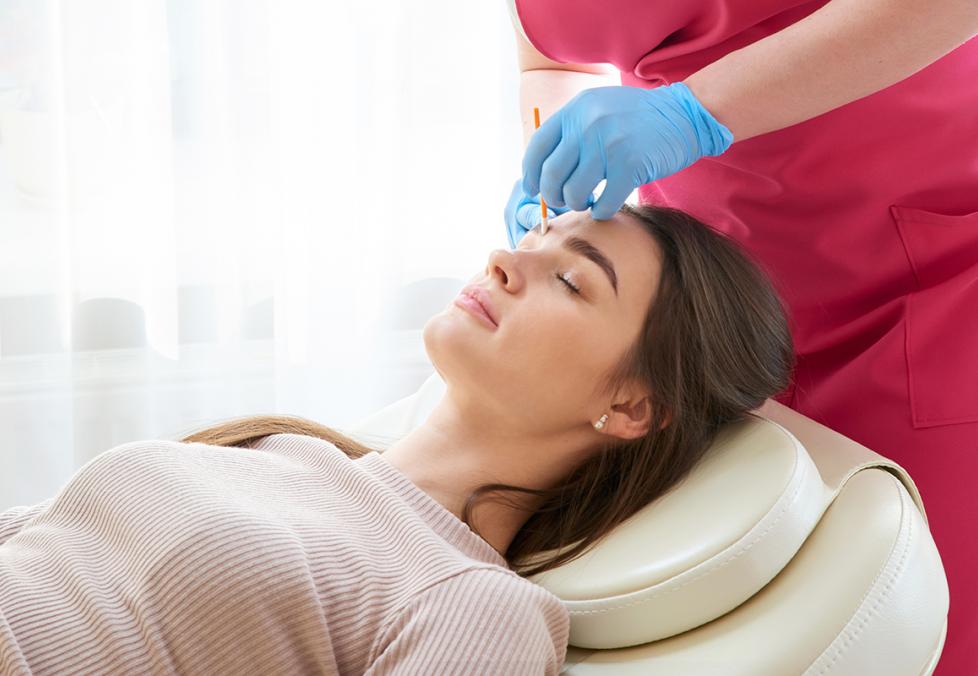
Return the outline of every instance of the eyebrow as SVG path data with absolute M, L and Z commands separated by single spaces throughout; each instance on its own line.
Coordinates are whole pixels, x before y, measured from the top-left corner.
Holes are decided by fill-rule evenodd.
M 616 296 L 618 296 L 617 274 L 615 269 L 609 258 L 600 250 L 584 239 L 574 236 L 566 236 L 562 243 L 562 248 L 578 255 L 586 258 L 599 266 L 605 274 L 609 280 Z M 538 224 L 530 231 L 540 234 L 540 225 Z

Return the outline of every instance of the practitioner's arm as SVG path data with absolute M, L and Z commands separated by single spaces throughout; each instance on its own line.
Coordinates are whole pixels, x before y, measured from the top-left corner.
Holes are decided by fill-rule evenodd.
M 519 101 L 524 143 L 524 149 L 535 129 L 533 107 L 539 108 L 542 123 L 568 101 L 584 89 L 620 84 L 620 74 L 616 68 L 608 64 L 580 64 L 555 62 L 542 54 L 524 38 L 518 27 L 514 26 L 516 36 L 518 61 L 521 74 L 520 78 Z
M 682 80 L 707 110 L 733 133 L 734 142 L 796 124 L 876 92 L 909 77 L 978 34 L 978 6 L 974 0 L 832 0 L 812 14 L 778 32 L 728 54 Z

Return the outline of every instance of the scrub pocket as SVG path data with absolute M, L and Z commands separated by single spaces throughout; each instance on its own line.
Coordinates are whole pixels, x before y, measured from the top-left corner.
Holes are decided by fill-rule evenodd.
M 909 295 L 905 304 L 906 350 L 913 427 L 918 428 L 978 421 L 978 211 L 963 215 L 950 215 L 892 204 L 890 209 L 917 282 L 917 289 Z

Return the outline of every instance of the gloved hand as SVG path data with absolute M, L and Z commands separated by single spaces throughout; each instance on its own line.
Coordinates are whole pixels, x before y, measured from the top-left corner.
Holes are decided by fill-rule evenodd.
M 706 110 L 683 82 L 676 82 L 669 85 L 646 89 L 628 86 L 611 86 L 586 89 L 569 101 L 534 132 L 524 153 L 522 189 L 526 195 L 540 195 L 555 209 L 568 205 L 581 212 L 587 208 L 587 198 L 602 179 L 607 180 L 604 190 L 591 209 L 592 219 L 611 219 L 635 188 L 680 171 L 704 156 L 716 156 L 726 151 L 733 142 L 733 134 Z
M 524 235 L 542 221 L 542 212 L 539 197 L 531 197 L 525 194 L 521 187 L 521 180 L 516 180 L 507 203 L 504 209 L 504 218 L 507 229 L 507 234 L 511 248 L 515 249 Z M 564 207 L 552 208 L 548 201 L 547 206 L 548 219 L 567 212 L 570 208 Z M 589 206 L 594 203 L 594 196 L 590 194 L 585 204 Z

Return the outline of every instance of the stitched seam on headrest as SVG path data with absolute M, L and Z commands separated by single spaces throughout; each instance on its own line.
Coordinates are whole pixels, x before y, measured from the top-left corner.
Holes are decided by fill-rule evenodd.
M 826 659 L 831 652 L 836 651 L 831 658 L 814 676 L 823 676 L 855 641 L 859 634 L 869 623 L 880 607 L 888 598 L 896 580 L 903 571 L 911 546 L 914 527 L 913 519 L 907 517 L 909 496 L 900 479 L 890 474 L 891 479 L 897 484 L 901 507 L 901 525 L 898 536 L 877 575 L 862 598 L 856 612 L 841 632 L 809 668 L 813 668 L 818 661 Z M 900 560 L 893 566 L 893 553 L 900 544 L 900 537 L 906 530 L 905 543 Z M 879 596 L 873 601 L 871 597 L 878 587 L 881 579 L 888 571 L 892 571 Z M 855 629 L 850 636 L 846 635 L 855 622 Z M 872 601 L 873 605 L 867 611 L 865 605 Z

